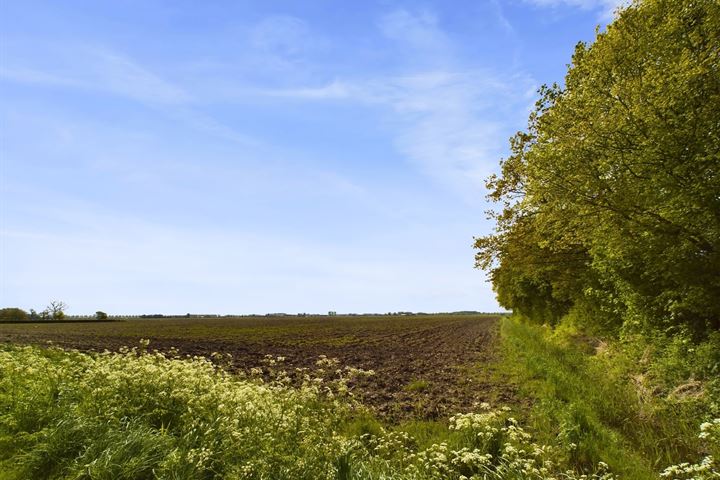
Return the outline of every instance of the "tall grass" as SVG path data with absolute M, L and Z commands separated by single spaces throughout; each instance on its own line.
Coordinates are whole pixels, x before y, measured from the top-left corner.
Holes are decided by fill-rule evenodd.
M 549 408 L 549 421 L 561 419 L 560 442 L 546 434 L 553 429 L 538 417 L 528 431 L 514 418 L 511 409 L 480 405 L 475 412 L 456 415 L 445 422 L 414 422 L 394 427 L 382 425 L 347 393 L 350 379 L 364 372 L 338 365 L 336 360 L 319 358 L 316 370 L 304 372 L 304 382 L 297 386 L 278 365 L 279 359 L 269 358 L 263 376 L 233 376 L 204 358 L 173 358 L 146 351 L 142 348 L 94 355 L 39 347 L 0 346 L 0 478 L 5 480 L 34 479 L 166 479 L 171 480 L 216 479 L 327 479 L 350 480 L 370 479 L 431 480 L 584 479 L 609 480 L 616 478 L 601 460 L 617 462 L 629 451 L 626 461 L 639 462 L 640 467 L 623 478 L 646 478 L 632 474 L 652 471 L 640 458 L 642 450 L 631 450 L 621 427 L 606 424 L 611 412 L 622 411 L 621 396 L 609 386 L 600 387 L 614 406 L 601 410 L 602 401 L 583 403 L 560 390 L 570 388 L 575 380 L 589 381 L 584 365 L 572 374 L 562 373 L 568 359 L 560 352 L 542 352 L 546 367 L 556 372 L 545 398 L 560 396 L 572 409 Z M 705 424 L 700 445 L 720 445 L 720 421 Z M 717 474 L 711 458 L 703 465 L 677 466 L 677 478 L 686 478 L 684 471 L 691 468 L 695 479 L 698 467 Z M 533 429 L 548 437 L 549 443 L 530 434 Z M 524 341 L 518 329 L 509 338 Z M 595 391 L 588 387 L 577 395 L 586 395 Z M 545 368 L 538 365 L 538 377 Z M 508 323 L 504 328 L 519 328 Z
M 169 359 L 159 354 L 131 352 L 93 356 L 77 353 L 26 347 L 7 348 L 0 353 L 0 466 L 6 478 L 28 479 L 59 478 L 124 479 L 164 478 L 173 479 L 236 478 L 330 478 L 335 458 L 348 448 L 347 441 L 336 433 L 349 408 L 345 403 L 320 397 L 318 383 L 309 382 L 298 388 L 239 379 L 223 372 L 205 359 Z
M 718 376 L 713 374 L 720 352 L 720 344 L 715 337 L 694 347 L 681 336 L 650 339 L 637 337 L 607 343 L 584 337 L 572 328 L 551 329 L 510 318 L 502 321 L 501 328 L 506 366 L 514 375 L 524 394 L 533 400 L 533 406 L 528 416 L 528 423 L 540 440 L 563 450 L 567 463 L 577 470 L 586 469 L 600 461 L 606 462 L 612 470 L 629 479 L 655 479 L 665 466 L 676 463 L 697 461 L 708 453 L 720 453 L 697 435 L 700 422 L 719 416 Z

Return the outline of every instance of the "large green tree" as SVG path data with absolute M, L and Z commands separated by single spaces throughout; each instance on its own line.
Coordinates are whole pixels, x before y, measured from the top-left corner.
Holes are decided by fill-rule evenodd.
M 500 174 L 489 179 L 490 198 L 500 204 L 494 234 L 476 240 L 478 266 L 488 269 L 501 304 L 541 321 L 555 321 L 572 309 L 582 309 L 599 322 L 628 326 L 651 327 L 687 325 L 698 331 L 720 327 L 720 2 L 716 0 L 642 0 L 629 5 L 590 45 L 578 43 L 563 86 L 543 87 L 527 130 L 511 138 L 511 155 L 503 161 Z

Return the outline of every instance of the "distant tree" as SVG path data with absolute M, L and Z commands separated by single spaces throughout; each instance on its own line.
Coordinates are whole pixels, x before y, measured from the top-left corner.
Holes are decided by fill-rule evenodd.
M 28 313 L 23 310 L 19 308 L 11 307 L 0 309 L 0 321 L 28 321 L 29 317 Z
M 108 314 L 105 312 L 101 311 L 97 311 L 95 315 L 96 319 L 99 320 L 105 320 L 108 318 Z
M 61 320 L 65 318 L 65 311 L 68 305 L 61 301 L 53 300 L 43 313 L 46 313 L 45 318 L 51 318 L 54 320 Z

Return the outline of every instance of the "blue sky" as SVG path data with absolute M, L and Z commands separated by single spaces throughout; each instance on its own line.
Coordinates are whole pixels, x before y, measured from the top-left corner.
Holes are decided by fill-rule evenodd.
M 509 136 L 524 127 L 540 84 L 561 81 L 576 42 L 594 38 L 594 29 L 610 20 L 616 0 L 361 1 L 187 1 L 45 2 L 4 0 L 0 6 L 0 260 L 1 264 L 0 305 L 42 309 L 51 299 L 65 300 L 72 313 L 182 313 L 349 312 L 498 310 L 484 273 L 473 268 L 473 237 L 490 232 L 483 181 L 507 152 Z

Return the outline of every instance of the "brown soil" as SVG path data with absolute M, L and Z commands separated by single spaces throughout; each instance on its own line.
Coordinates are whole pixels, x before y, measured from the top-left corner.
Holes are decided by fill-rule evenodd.
M 132 333 L 107 331 L 105 336 L 95 325 L 91 331 L 75 331 L 57 326 L 52 328 L 26 329 L 0 327 L 0 341 L 18 343 L 47 344 L 87 351 L 116 350 L 123 346 L 137 345 L 138 338 L 150 338 L 150 348 L 165 351 L 175 348 L 183 355 L 209 356 L 214 352 L 232 354 L 231 370 L 245 370 L 262 365 L 266 355 L 285 357 L 284 367 L 291 371 L 298 367 L 313 368 L 320 355 L 338 359 L 341 365 L 376 371 L 375 375 L 360 380 L 353 387 L 354 395 L 388 421 L 442 418 L 452 414 L 471 410 L 480 402 L 499 404 L 515 403 L 513 386 L 495 372 L 497 353 L 497 318 L 465 315 L 445 316 L 438 321 L 415 322 L 395 317 L 382 328 L 360 321 L 355 329 L 347 322 L 336 330 L 328 330 L 328 324 L 317 322 L 297 331 L 290 327 L 286 330 L 273 326 L 280 334 L 256 336 L 237 334 L 237 325 L 229 335 L 227 329 L 217 328 L 217 335 L 206 334 L 201 338 L 182 335 L 183 330 L 177 323 L 158 330 L 160 323 L 154 320 L 151 328 L 142 333 L 136 329 Z

